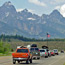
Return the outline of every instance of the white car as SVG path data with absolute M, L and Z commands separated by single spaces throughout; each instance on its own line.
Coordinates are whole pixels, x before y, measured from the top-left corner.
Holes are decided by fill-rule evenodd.
M 42 56 L 46 58 L 48 58 L 48 53 L 46 49 L 40 49 L 40 56 Z
M 59 55 L 58 50 L 59 49 L 54 49 L 54 53 L 57 55 Z

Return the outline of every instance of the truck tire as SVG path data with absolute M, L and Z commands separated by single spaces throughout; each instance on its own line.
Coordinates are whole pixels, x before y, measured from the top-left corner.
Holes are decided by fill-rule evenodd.
M 13 60 L 13 64 L 16 64 L 16 62 L 17 61 Z
M 40 58 L 41 57 L 36 58 L 39 60 Z
M 30 63 L 32 63 L 32 59 L 30 59 Z
M 29 60 L 30 59 L 26 60 L 26 64 L 29 64 Z
M 20 61 L 17 62 L 20 63 Z

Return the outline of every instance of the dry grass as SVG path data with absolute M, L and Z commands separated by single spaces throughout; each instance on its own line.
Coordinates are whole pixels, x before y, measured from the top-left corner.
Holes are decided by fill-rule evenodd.
M 15 49 L 16 49 L 17 46 L 25 46 L 31 44 L 37 44 L 40 49 L 43 45 L 47 45 L 47 42 L 25 42 L 19 41 L 17 42 L 13 41 L 15 42 L 10 42 L 12 48 Z M 49 41 L 48 44 L 49 49 L 56 49 L 61 50 L 65 50 L 65 41 Z

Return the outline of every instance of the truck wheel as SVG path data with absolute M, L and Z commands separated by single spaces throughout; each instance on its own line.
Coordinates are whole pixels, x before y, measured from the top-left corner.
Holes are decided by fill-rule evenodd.
M 17 62 L 20 63 L 20 61 Z
M 15 62 L 12 63 L 15 64 Z
M 16 62 L 17 61 L 13 60 L 13 64 L 16 64 Z
M 29 60 L 30 59 L 26 60 L 26 64 L 29 64 Z
M 32 59 L 30 59 L 30 63 L 32 63 Z
M 40 58 L 41 57 L 36 58 L 39 60 Z

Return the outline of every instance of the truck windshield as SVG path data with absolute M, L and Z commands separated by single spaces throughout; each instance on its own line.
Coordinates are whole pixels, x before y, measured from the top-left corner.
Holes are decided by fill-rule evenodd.
M 28 49 L 18 49 L 17 52 L 20 53 L 28 53 Z

